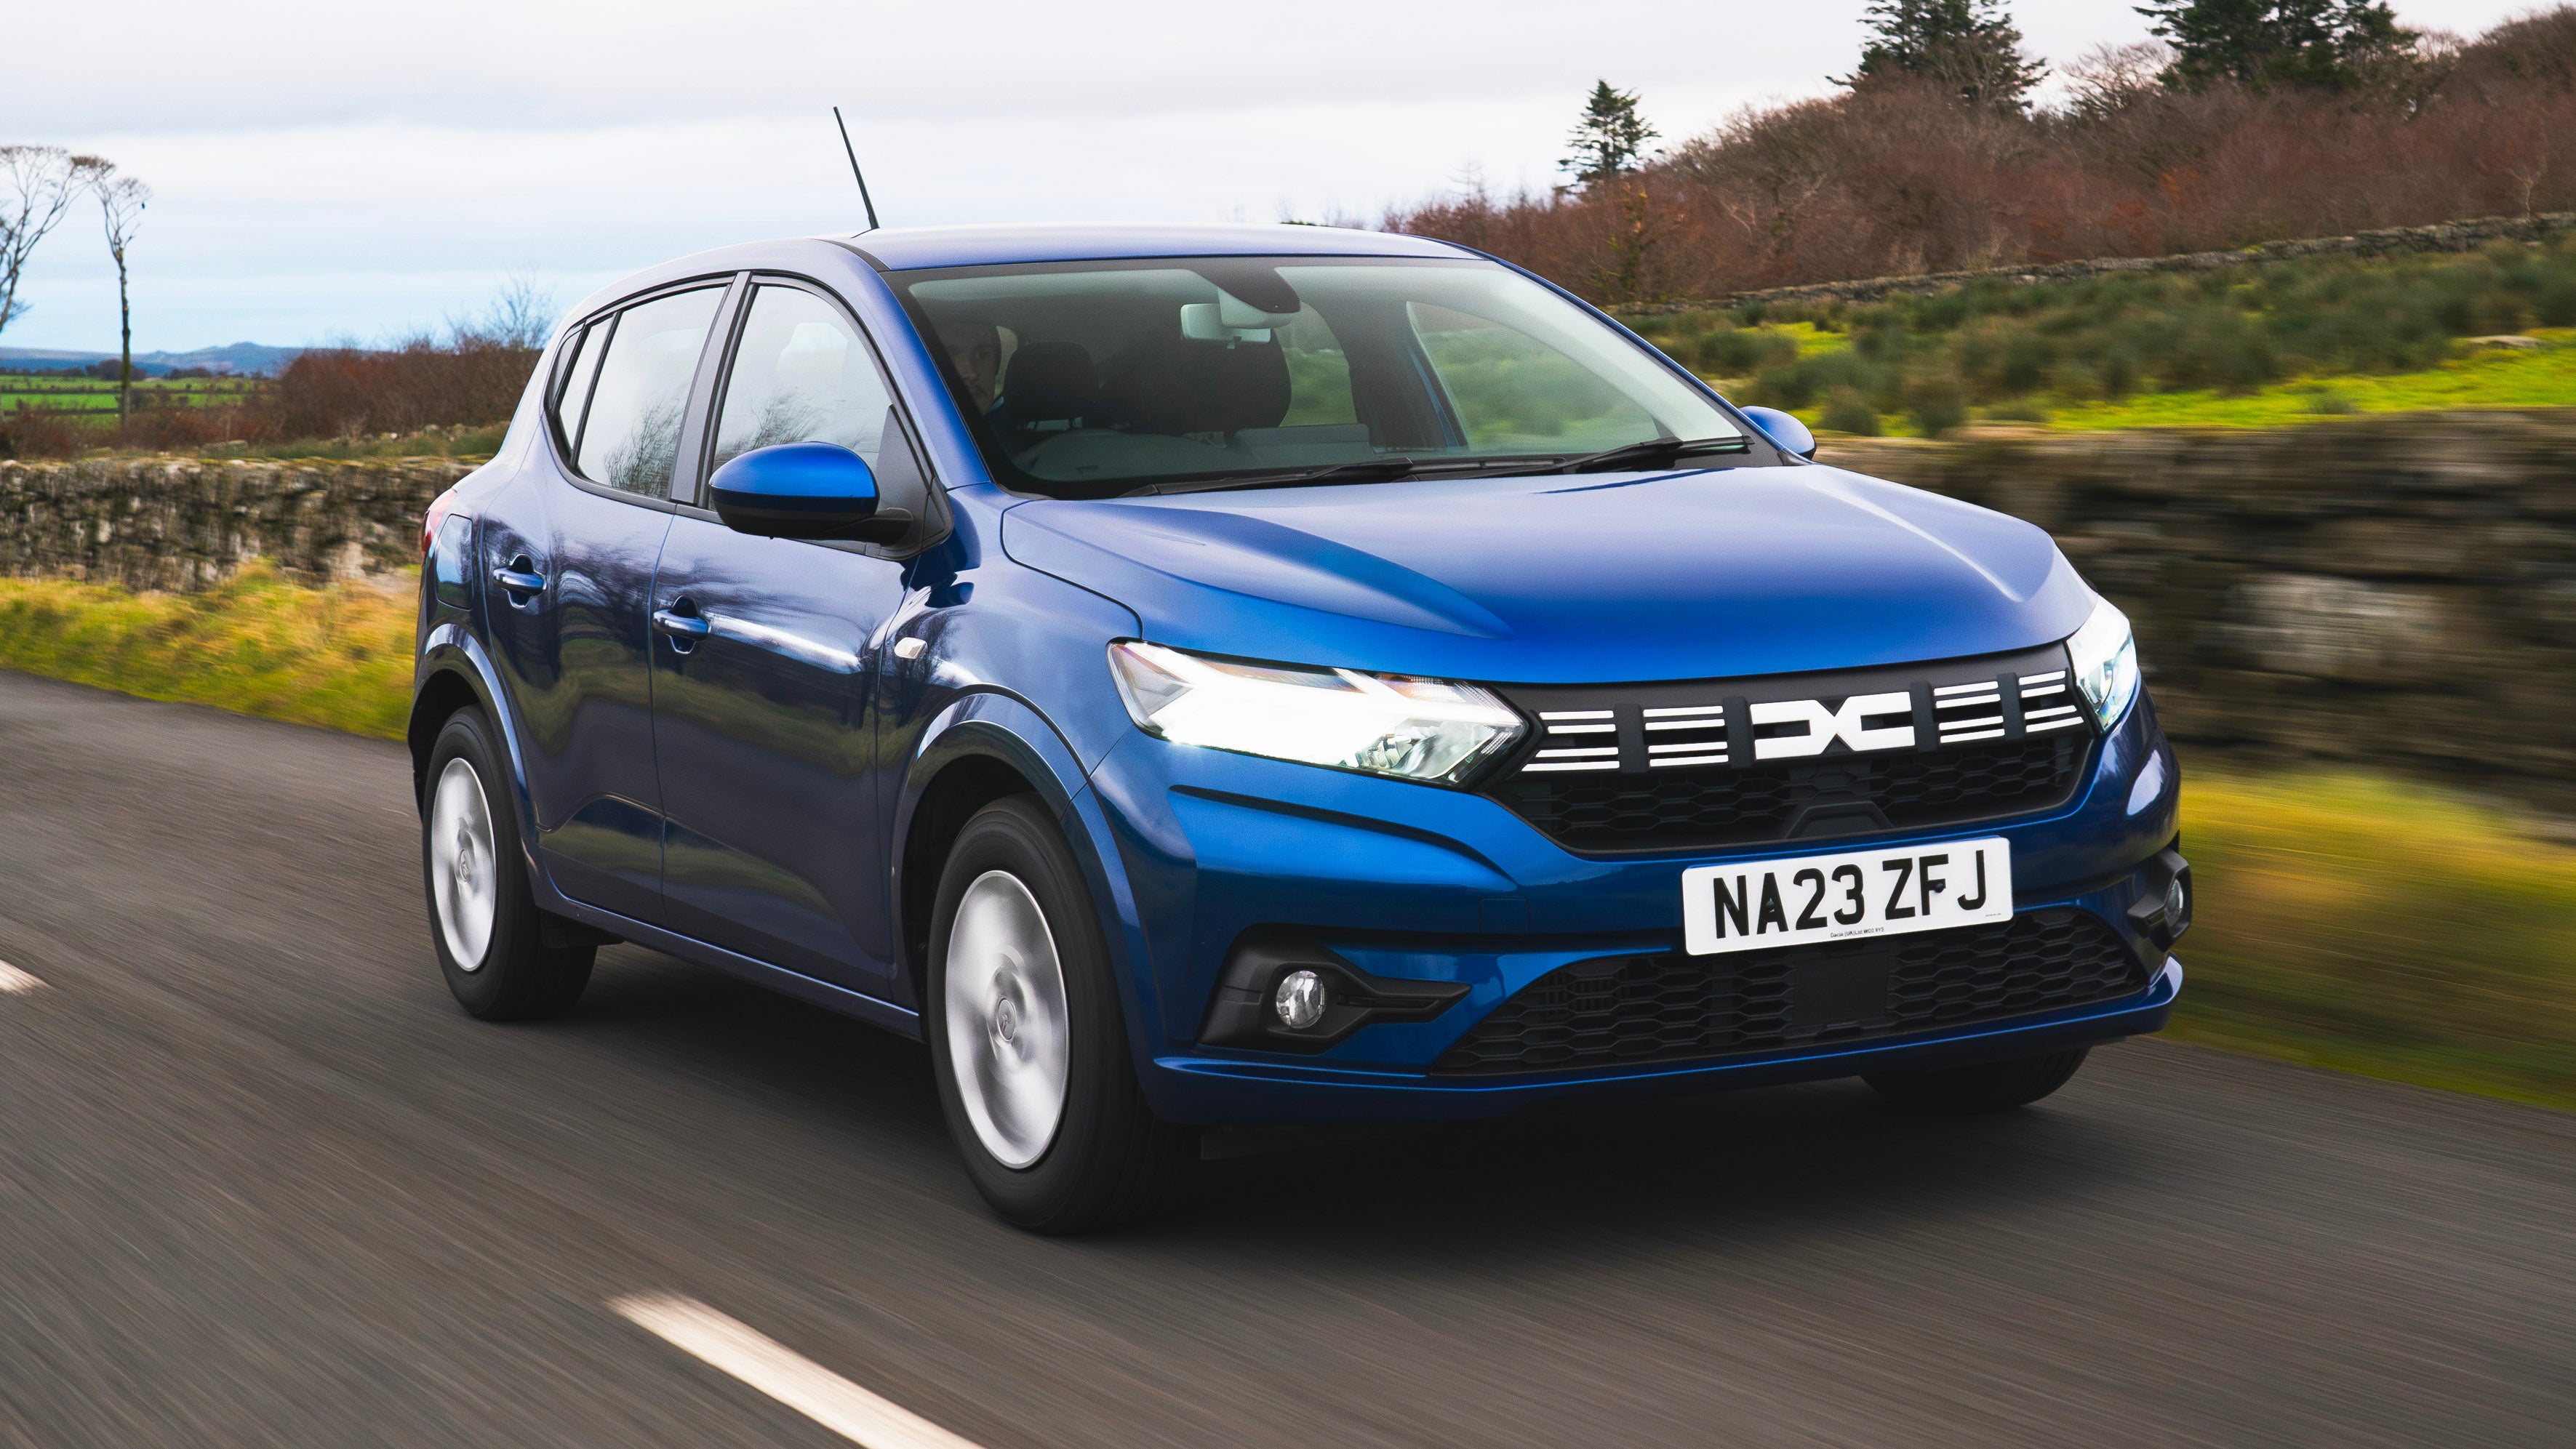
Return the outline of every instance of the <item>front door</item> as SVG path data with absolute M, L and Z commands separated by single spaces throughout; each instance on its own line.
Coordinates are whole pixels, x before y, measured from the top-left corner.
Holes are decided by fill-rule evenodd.
M 594 321 L 570 347 L 556 384 L 551 418 L 561 433 L 481 525 L 485 627 L 518 724 L 540 864 L 565 895 L 630 917 L 652 920 L 660 903 L 660 798 L 652 740 L 648 620 L 653 570 L 672 517 L 669 499 L 687 398 L 724 289 L 697 288 L 645 300 Z
M 883 626 L 902 604 L 904 564 L 864 545 L 761 538 L 734 532 L 699 509 L 675 518 L 655 581 L 655 609 L 705 620 L 704 635 L 663 634 L 654 645 L 655 740 L 666 818 L 662 905 L 668 926 L 733 951 L 880 997 L 899 995 L 885 901 L 887 864 L 873 781 L 869 696 Z M 711 468 L 757 446 L 824 440 L 853 448 L 877 471 L 885 504 L 924 517 L 922 473 L 865 337 L 836 302 L 799 284 L 765 281 L 753 290 L 713 410 Z

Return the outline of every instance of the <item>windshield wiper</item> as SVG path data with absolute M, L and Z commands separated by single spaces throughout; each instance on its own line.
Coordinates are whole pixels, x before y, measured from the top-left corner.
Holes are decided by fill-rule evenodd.
M 1653 439 L 1569 458 L 1553 466 L 1532 470 L 1544 473 L 1574 473 L 1616 470 L 1634 464 L 1669 464 L 1686 455 L 1706 453 L 1749 453 L 1750 440 L 1740 434 L 1730 437 L 1689 440 L 1674 438 Z
M 1553 462 L 1523 456 L 1503 457 L 1394 457 L 1358 460 L 1312 468 L 1237 475 L 1212 479 L 1149 484 L 1129 490 L 1121 496 L 1151 496 L 1240 489 L 1386 481 L 1424 473 L 1509 471 L 1532 475 L 1605 470 L 1648 459 L 1702 452 L 1716 453 L 1748 451 L 1747 439 L 1738 437 L 1700 440 L 1658 439 Z
M 1317 483 L 1382 481 L 1406 476 L 1425 465 L 1407 456 L 1353 461 L 1314 468 L 1228 477 L 1201 481 L 1148 485 L 1128 491 L 1127 497 L 1262 487 L 1297 486 Z

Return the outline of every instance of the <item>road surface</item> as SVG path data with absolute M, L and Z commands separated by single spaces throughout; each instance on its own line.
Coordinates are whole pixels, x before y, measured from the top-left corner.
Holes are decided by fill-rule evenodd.
M 975 1445 L 2554 1444 L 2576 1443 L 2576 1118 L 2148 1042 L 2107 1050 L 2047 1104 L 2003 1120 L 1929 1122 L 1892 1113 L 1856 1084 L 1824 1084 L 1368 1140 L 1250 1139 L 1204 1169 L 1175 1213 L 1148 1228 L 1071 1243 L 1021 1236 L 986 1217 L 948 1153 L 920 1047 L 631 946 L 609 950 L 578 1013 L 554 1025 L 486 1027 L 452 1006 L 427 948 L 405 758 L 396 746 L 0 674 L 0 1008 L 0 1443 L 32 1445 L 841 1445 L 867 1433 L 866 1404 Z M 671 1322 L 718 1324 L 743 1353 L 690 1344 Z

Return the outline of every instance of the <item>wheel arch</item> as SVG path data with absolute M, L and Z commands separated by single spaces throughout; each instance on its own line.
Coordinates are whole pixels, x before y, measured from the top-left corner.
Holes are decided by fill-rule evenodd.
M 1099 898 L 1107 884 L 1076 798 L 1088 784 L 1071 750 L 1051 726 L 1024 703 L 1000 694 L 978 693 L 956 701 L 932 725 L 907 769 L 894 835 L 892 899 L 899 964 L 917 1002 L 925 999 L 930 925 L 940 876 L 957 834 L 976 811 L 995 800 L 1022 793 L 1038 795 L 1055 819 Z M 1118 933 L 1104 920 L 1114 942 Z
M 429 755 L 441 726 L 459 709 L 479 706 L 497 729 L 511 774 L 511 795 L 520 811 L 523 839 L 533 842 L 535 823 L 525 785 L 524 762 L 516 726 L 501 703 L 502 696 L 492 669 L 474 638 L 451 624 L 439 627 L 424 643 L 405 735 L 411 761 L 416 809 L 421 806 Z

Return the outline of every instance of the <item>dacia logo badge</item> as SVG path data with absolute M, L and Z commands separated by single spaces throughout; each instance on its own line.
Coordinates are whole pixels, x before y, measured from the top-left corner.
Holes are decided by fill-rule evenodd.
M 1809 699 L 1752 703 L 1748 717 L 1758 732 L 1753 746 L 1756 758 L 1765 760 L 1810 757 L 1823 754 L 1836 739 L 1855 752 L 1912 747 L 1916 740 L 1911 695 L 1902 691 L 1850 696 L 1836 710 L 1828 710 L 1821 701 Z M 1804 724 L 1804 732 L 1760 735 L 1760 726 Z M 1871 727 L 1870 721 L 1902 716 L 1904 723 Z

